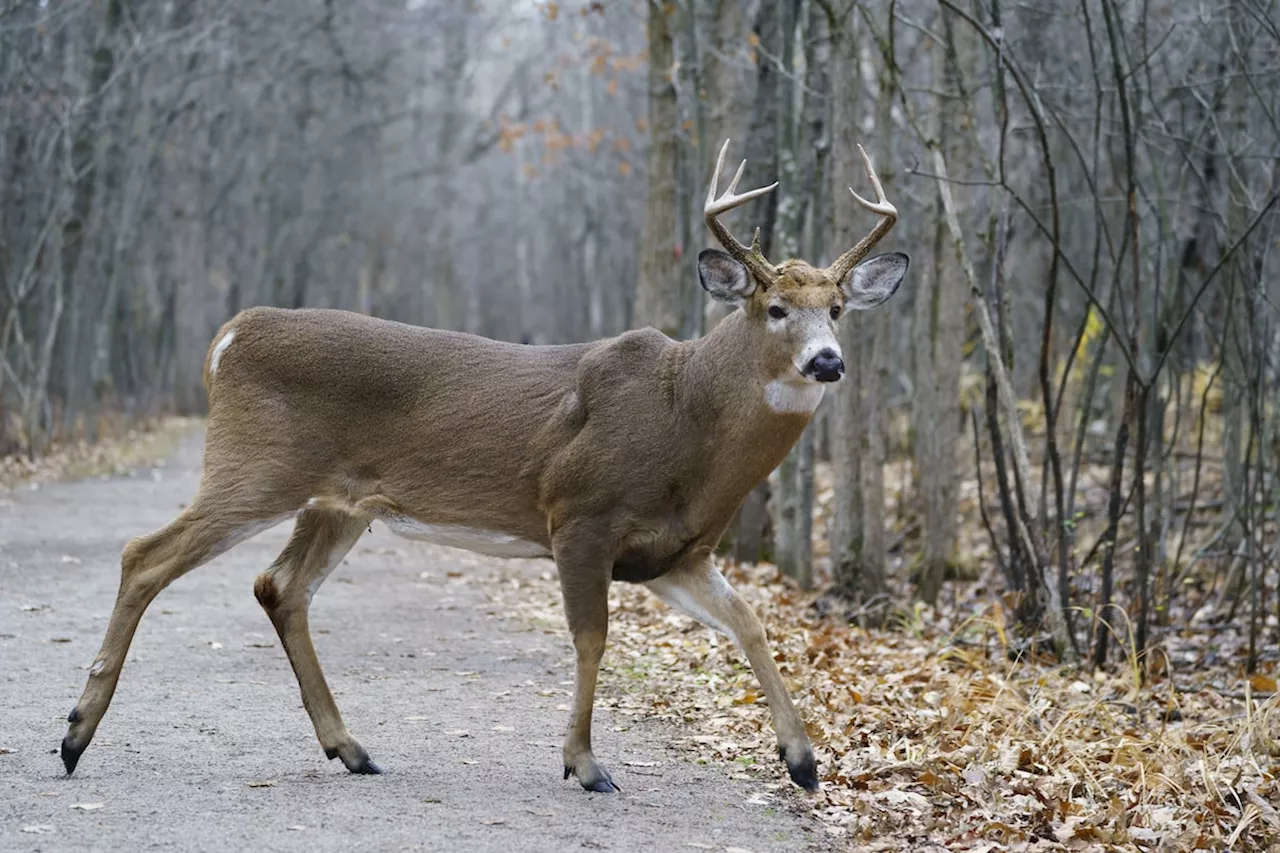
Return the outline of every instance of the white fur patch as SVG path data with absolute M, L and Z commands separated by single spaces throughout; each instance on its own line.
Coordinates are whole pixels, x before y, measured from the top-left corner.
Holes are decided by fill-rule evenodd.
M 220 541 L 216 547 L 205 557 L 204 562 L 208 561 L 252 537 L 294 516 L 297 513 L 291 512 L 273 518 L 255 522 L 242 526 Z
M 344 542 L 337 545 L 330 553 L 323 569 L 314 576 L 307 587 L 307 599 L 309 603 L 323 584 L 342 561 L 351 548 L 351 542 Z
M 813 413 L 824 398 L 825 384 L 809 381 L 797 381 L 789 379 L 776 379 L 768 383 L 765 388 L 765 402 L 772 411 L 779 413 Z
M 813 330 L 813 335 L 807 339 L 804 346 L 793 362 L 797 370 L 803 373 L 814 358 L 825 349 L 832 350 L 837 356 L 842 358 L 842 350 L 837 340 L 830 332 L 824 319 L 821 325 Z
M 426 524 L 402 515 L 386 515 L 381 518 L 394 533 L 403 537 L 431 542 L 435 544 L 462 549 L 490 556 L 505 557 L 535 557 L 548 556 L 551 552 L 542 545 L 509 534 L 459 525 L 442 525 Z
M 729 635 L 737 640 L 730 630 L 705 608 L 694 593 L 683 584 L 680 576 L 667 575 L 646 583 L 646 587 L 668 605 L 690 616 L 708 627 Z M 720 573 L 713 570 L 710 574 L 711 588 L 708 593 L 718 600 L 728 600 L 732 594 L 732 589 Z M 698 576 L 695 580 L 701 581 L 702 576 Z
M 211 377 L 215 375 L 221 358 L 223 354 L 232 341 L 235 335 L 235 330 L 229 330 L 217 343 L 214 347 L 210 359 L 210 366 L 209 371 Z

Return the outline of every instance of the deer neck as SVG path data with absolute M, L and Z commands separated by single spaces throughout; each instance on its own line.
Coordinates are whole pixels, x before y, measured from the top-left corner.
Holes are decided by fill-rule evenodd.
M 776 467 L 799 438 L 821 400 L 824 386 L 791 379 L 791 365 L 779 368 L 770 364 L 765 330 L 759 324 L 750 322 L 743 311 L 734 311 L 702 338 L 677 345 L 674 355 L 681 364 L 676 379 L 681 389 L 678 398 L 687 401 L 688 410 L 701 421 L 700 410 L 709 412 L 703 423 L 712 434 L 705 437 L 710 451 L 747 482 L 743 494 Z

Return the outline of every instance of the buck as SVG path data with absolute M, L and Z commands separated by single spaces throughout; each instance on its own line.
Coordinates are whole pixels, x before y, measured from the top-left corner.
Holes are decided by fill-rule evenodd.
M 908 256 L 895 253 L 862 260 L 897 220 L 869 159 L 858 146 L 877 200 L 853 197 L 880 218 L 871 232 L 824 270 L 797 259 L 773 265 L 760 252 L 759 236 L 746 248 L 718 220 L 719 215 L 777 187 L 737 192 L 745 161 L 722 196 L 715 195 L 729 141 L 725 140 L 705 203 L 705 221 L 726 251 L 704 250 L 696 263 L 701 284 L 713 298 L 741 306 L 701 339 L 677 342 L 650 328 L 578 346 L 521 346 L 454 332 L 425 329 L 334 310 L 250 308 L 227 322 L 214 337 L 204 365 L 209 409 L 201 485 L 191 504 L 165 528 L 130 541 L 123 551 L 121 586 L 104 638 L 60 748 L 66 771 L 72 774 L 107 710 L 139 619 L 158 593 L 179 577 L 283 519 L 297 519 L 289 544 L 253 585 L 255 594 L 279 635 L 323 751 L 354 773 L 382 772 L 343 723 L 313 647 L 307 615 L 315 592 L 376 518 L 399 534 L 498 556 L 554 558 L 576 657 L 573 705 L 563 748 L 563 771 L 591 792 L 619 790 L 591 748 L 593 700 L 608 624 L 607 593 L 612 580 L 644 584 L 663 601 L 733 638 L 744 650 L 770 708 L 782 758 L 795 784 L 816 791 L 819 780 L 813 749 L 776 666 L 760 619 L 713 565 L 712 553 L 741 501 L 784 457 L 809 422 L 827 386 L 845 373 L 835 325 L 842 311 L 874 308 L 895 293 L 907 270 Z

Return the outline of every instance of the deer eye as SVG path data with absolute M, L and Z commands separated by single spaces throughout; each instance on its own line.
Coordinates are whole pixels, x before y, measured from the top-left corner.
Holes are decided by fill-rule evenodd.
M 769 306 L 768 312 L 769 316 L 774 319 L 779 320 L 783 319 L 787 316 L 787 312 L 781 307 L 777 305 Z
M 830 315 L 833 320 L 838 319 L 841 314 L 842 308 L 838 305 L 833 305 L 830 310 Z

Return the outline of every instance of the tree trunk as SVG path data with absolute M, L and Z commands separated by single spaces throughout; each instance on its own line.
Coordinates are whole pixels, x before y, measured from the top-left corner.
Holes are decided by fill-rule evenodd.
M 868 454 L 870 447 L 869 423 L 874 409 L 869 398 L 876 385 L 875 368 L 868 359 L 869 342 L 877 338 L 875 316 L 852 311 L 841 323 L 840 338 L 850 370 L 833 392 L 831 447 L 834 492 L 830 544 L 834 592 L 859 604 L 883 598 L 886 588 L 884 569 L 882 523 L 883 495 L 869 469 L 877 463 Z M 829 253 L 840 253 L 863 236 L 863 217 L 847 188 L 860 185 L 866 178 L 853 141 L 859 137 L 857 121 L 859 80 L 858 49 L 852 26 L 832 35 L 831 90 L 831 138 L 840 142 L 832 146 L 830 161 L 832 220 Z M 889 177 L 884 155 L 877 170 L 883 179 Z M 878 615 L 873 611 L 871 621 L 877 621 Z
M 673 78 L 674 62 L 671 13 L 661 0 L 650 0 L 648 19 L 649 65 L 648 76 L 649 86 L 648 125 L 650 140 L 647 160 L 649 184 L 644 232 L 641 242 L 641 265 L 633 323 L 636 327 L 651 326 L 671 336 L 678 336 L 681 326 L 680 260 L 677 251 L 677 194 L 676 189 L 678 104 Z
M 925 603 L 934 604 L 949 568 L 954 567 L 958 489 L 957 448 L 960 438 L 959 389 L 963 352 L 965 286 L 946 238 L 946 224 L 941 214 L 934 212 L 933 268 L 919 278 L 920 289 L 915 295 L 916 392 L 914 411 L 919 488 L 923 506 L 923 558 L 916 593 Z M 936 141 L 944 150 L 960 148 L 968 137 L 954 132 L 960 100 L 957 52 L 949 14 L 943 11 L 944 31 L 951 41 L 934 45 L 934 83 L 938 91 Z M 954 187 L 953 192 L 963 201 L 963 187 Z

